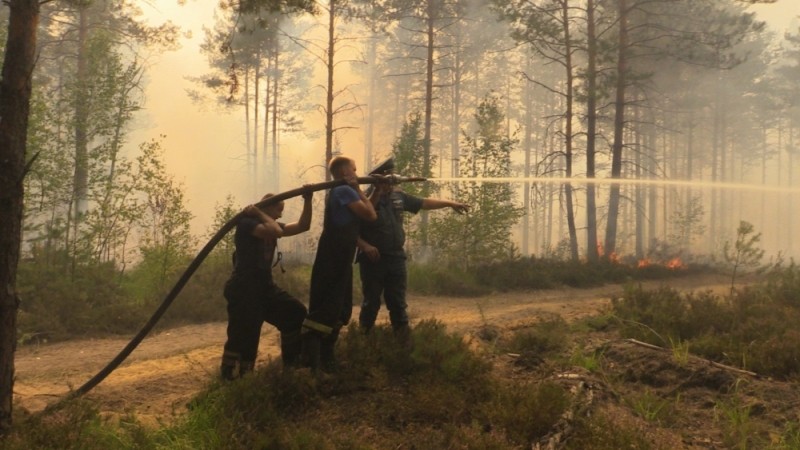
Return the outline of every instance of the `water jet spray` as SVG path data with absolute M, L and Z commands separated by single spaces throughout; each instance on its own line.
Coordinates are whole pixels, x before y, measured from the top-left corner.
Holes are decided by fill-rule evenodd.
M 549 184 L 567 184 L 622 185 L 688 187 L 707 189 L 742 190 L 772 192 L 800 193 L 800 187 L 793 187 L 760 185 L 741 183 L 686 180 L 633 179 L 595 178 L 544 177 L 543 177 L 443 177 L 426 180 L 432 182 L 466 182 L 489 183 L 518 183 L 527 182 Z

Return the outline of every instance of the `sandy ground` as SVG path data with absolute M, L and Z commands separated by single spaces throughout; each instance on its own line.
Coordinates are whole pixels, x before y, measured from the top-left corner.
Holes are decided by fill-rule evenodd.
M 222 347 L 225 337 L 225 322 L 181 327 L 147 337 L 122 365 L 85 396 L 97 402 L 102 412 L 135 413 L 140 419 L 167 421 L 184 412 L 188 401 L 216 377 Z M 590 289 L 565 288 L 553 290 L 501 293 L 474 298 L 410 296 L 408 300 L 412 322 L 434 318 L 446 324 L 450 330 L 467 334 L 485 325 L 511 329 L 547 314 L 555 313 L 569 320 L 596 313 L 609 305 L 611 298 L 622 294 L 623 288 L 619 284 Z M 128 338 L 73 340 L 54 344 L 22 346 L 18 349 L 16 357 L 15 407 L 33 411 L 41 410 L 83 384 L 109 363 L 128 342 Z M 648 289 L 667 284 L 684 290 L 724 292 L 727 286 L 725 277 L 709 275 L 643 283 Z M 278 356 L 278 336 L 275 328 L 265 325 L 262 336 L 258 365 Z M 382 309 L 379 321 L 387 321 L 386 312 Z M 354 318 L 359 313 L 355 307 Z

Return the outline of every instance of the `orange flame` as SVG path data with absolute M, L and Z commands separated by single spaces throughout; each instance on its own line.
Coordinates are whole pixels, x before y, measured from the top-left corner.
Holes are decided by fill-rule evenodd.
M 665 265 L 668 269 L 675 270 L 683 269 L 687 267 L 684 265 L 679 257 L 675 257 L 667 262 Z
M 651 265 L 651 262 L 649 258 L 646 258 L 638 261 L 637 268 L 642 268 L 647 267 Z

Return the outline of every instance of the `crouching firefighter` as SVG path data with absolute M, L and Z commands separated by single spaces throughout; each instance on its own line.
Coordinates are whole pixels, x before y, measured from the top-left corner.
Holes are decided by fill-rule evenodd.
M 303 194 L 304 206 L 298 222 L 286 224 L 276 221 L 282 217 L 285 202 L 277 202 L 260 209 L 252 204 L 246 207 L 235 228 L 234 242 L 233 271 L 224 288 L 228 316 L 227 335 L 221 365 L 221 376 L 228 380 L 243 376 L 254 369 L 259 343 L 262 323 L 266 322 L 276 327 L 280 333 L 281 358 L 285 367 L 297 365 L 301 354 L 301 330 L 307 311 L 304 304 L 274 284 L 271 270 L 281 260 L 281 253 L 277 252 L 277 261 L 273 264 L 279 238 L 298 234 L 309 230 L 312 216 L 312 192 Z M 262 200 L 269 198 L 273 194 L 266 194 Z
M 359 234 L 361 221 L 374 221 L 377 217 L 373 204 L 360 188 L 357 178 L 355 161 L 343 156 L 337 156 L 330 161 L 329 168 L 332 177 L 337 180 L 345 179 L 347 184 L 336 186 L 328 192 L 325 203 L 323 230 L 319 240 L 311 275 L 309 314 L 303 324 L 302 338 L 303 363 L 315 372 L 320 368 L 326 371 L 335 370 L 334 347 L 342 326 L 349 322 L 352 312 L 352 275 L 356 244 Z

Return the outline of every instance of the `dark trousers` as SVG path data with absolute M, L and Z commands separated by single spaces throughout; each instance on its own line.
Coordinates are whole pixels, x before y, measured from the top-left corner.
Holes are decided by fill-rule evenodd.
M 307 312 L 306 307 L 298 300 L 268 280 L 254 277 L 247 278 L 234 276 L 226 283 L 224 293 L 227 303 L 228 320 L 227 333 L 227 340 L 224 346 L 223 364 L 237 358 L 243 366 L 252 365 L 256 359 L 259 343 L 262 323 L 266 322 L 276 327 L 281 332 L 281 349 L 284 362 L 292 362 L 300 356 L 300 331 Z
M 331 334 L 348 323 L 352 315 L 352 292 L 353 288 L 352 271 L 353 250 L 348 254 L 339 254 L 332 257 L 318 254 L 312 270 L 310 292 L 309 312 L 306 322 L 306 328 L 316 331 L 323 335 Z
M 404 326 L 408 324 L 406 296 L 407 278 L 406 259 L 401 257 L 383 257 L 377 262 L 371 262 L 364 258 L 359 261 L 363 298 L 359 319 L 360 325 L 365 328 L 371 328 L 374 324 L 381 306 L 381 296 L 383 295 L 389 314 L 392 326 L 396 328 Z

